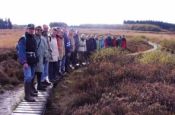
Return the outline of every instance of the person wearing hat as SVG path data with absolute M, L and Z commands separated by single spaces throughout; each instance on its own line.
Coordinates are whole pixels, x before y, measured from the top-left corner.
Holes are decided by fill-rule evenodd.
M 24 82 L 24 89 L 25 95 L 24 99 L 29 102 L 34 102 L 35 100 L 32 96 L 32 80 L 34 77 L 35 71 L 35 67 L 37 62 L 36 53 L 37 46 L 36 41 L 34 38 L 34 28 L 35 28 L 34 24 L 28 24 L 27 27 L 25 34 L 19 39 L 18 44 L 18 52 L 19 56 L 18 54 L 19 61 L 23 66 Z

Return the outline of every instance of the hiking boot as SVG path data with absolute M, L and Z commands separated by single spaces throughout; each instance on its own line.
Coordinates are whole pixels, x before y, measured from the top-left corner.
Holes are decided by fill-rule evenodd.
M 41 74 L 43 73 L 38 72 L 37 75 L 37 84 L 38 82 L 37 86 L 37 90 L 42 91 L 46 91 L 46 86 L 44 86 L 41 82 Z
M 40 84 L 40 85 L 37 86 L 37 90 L 42 91 L 46 91 L 46 87 L 45 86 Z
M 25 97 L 24 99 L 28 102 L 36 102 L 36 100 L 34 98 L 30 97 Z
M 31 83 L 29 82 L 25 82 L 24 87 L 25 95 L 24 99 L 28 102 L 35 102 L 36 101 L 31 95 Z
M 31 93 L 31 96 L 36 97 L 38 97 L 38 93 L 35 93 L 33 90 Z
M 40 83 L 45 86 L 50 86 L 52 84 L 50 83 L 45 80 L 44 81 Z
M 31 88 L 31 96 L 37 96 L 38 94 L 38 92 L 36 88 L 32 85 Z

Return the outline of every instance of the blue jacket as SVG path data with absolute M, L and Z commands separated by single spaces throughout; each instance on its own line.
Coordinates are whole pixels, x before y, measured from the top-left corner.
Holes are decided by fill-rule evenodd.
M 24 39 L 26 39 L 24 35 L 19 39 L 17 46 L 16 47 L 17 51 L 18 59 L 21 65 L 22 64 L 27 63 L 26 54 L 26 40 Z
M 105 47 L 104 39 L 102 37 L 99 41 L 100 46 L 100 50 L 101 49 Z

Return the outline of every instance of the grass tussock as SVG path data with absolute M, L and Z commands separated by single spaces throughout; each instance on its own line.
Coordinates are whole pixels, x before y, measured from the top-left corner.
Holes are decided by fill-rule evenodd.
M 101 50 L 94 53 L 93 54 L 91 57 L 92 61 L 96 61 L 101 62 L 99 61 L 104 61 L 109 58 L 117 54 L 119 55 L 123 55 L 128 53 L 128 52 L 119 48 L 105 48 Z
M 155 52 L 152 52 L 144 54 L 143 55 L 140 59 L 140 62 L 146 64 L 159 64 L 157 63 L 162 64 L 166 64 L 175 65 L 175 60 L 174 56 L 166 52 L 157 51 L 153 51 Z
M 167 48 L 169 50 L 174 50 L 175 48 L 175 40 L 164 40 L 160 42 L 160 44 L 163 48 Z

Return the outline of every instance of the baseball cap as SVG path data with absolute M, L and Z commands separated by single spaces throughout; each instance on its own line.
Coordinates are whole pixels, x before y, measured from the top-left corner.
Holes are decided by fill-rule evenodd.
M 33 24 L 28 24 L 27 27 L 27 29 L 34 29 L 35 27 L 35 25 Z

